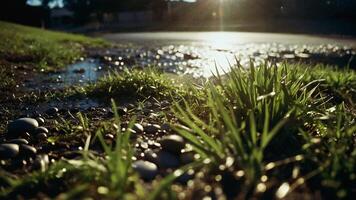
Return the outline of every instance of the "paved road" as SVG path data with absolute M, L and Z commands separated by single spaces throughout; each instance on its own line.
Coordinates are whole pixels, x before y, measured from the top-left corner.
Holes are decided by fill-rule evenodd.
M 165 44 L 170 43 L 184 43 L 188 42 L 207 43 L 211 43 L 230 44 L 235 45 L 253 43 L 270 43 L 293 44 L 322 45 L 322 44 L 345 45 L 356 48 L 356 38 L 344 38 L 328 36 L 303 35 L 301 34 L 287 34 L 265 33 L 256 33 L 234 32 L 151 32 L 147 33 L 128 33 L 106 34 L 102 36 L 109 40 L 117 42 L 133 42 L 138 44 L 147 43 L 161 43 Z
M 179 69 L 182 65 L 186 69 L 188 73 L 192 73 L 198 76 L 211 76 L 211 71 L 215 71 L 216 65 L 224 71 L 228 71 L 232 65 L 236 64 L 236 58 L 238 58 L 241 64 L 248 66 L 252 57 L 256 64 L 263 63 L 266 59 L 275 58 L 281 61 L 285 60 L 310 63 L 321 63 L 331 65 L 335 65 L 343 67 L 350 63 L 355 67 L 356 65 L 356 38 L 347 38 L 328 36 L 305 35 L 299 34 L 252 33 L 241 32 L 150 32 L 146 33 L 118 33 L 101 35 L 105 39 L 123 44 L 133 44 L 130 49 L 136 49 L 129 54 L 124 56 L 133 56 L 141 60 L 135 64 L 161 66 L 166 70 Z

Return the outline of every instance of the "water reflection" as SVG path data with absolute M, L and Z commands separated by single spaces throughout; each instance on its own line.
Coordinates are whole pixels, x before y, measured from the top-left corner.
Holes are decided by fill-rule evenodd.
M 53 75 L 52 78 L 56 78 L 58 83 L 59 82 L 64 82 L 68 84 L 80 83 L 87 82 L 93 82 L 97 80 L 102 74 L 103 73 L 102 68 L 99 61 L 94 59 L 85 59 L 87 60 L 82 60 L 73 64 L 69 65 L 66 70 L 62 72 L 57 75 Z
M 114 34 L 111 39 L 120 41 L 121 47 L 102 50 L 95 50 L 89 54 L 95 59 L 82 60 L 74 64 L 68 66 L 66 70 L 57 73 L 49 74 L 45 74 L 41 80 L 46 83 L 41 87 L 58 88 L 82 83 L 95 82 L 99 78 L 111 70 L 122 70 L 126 68 L 141 67 L 139 68 L 154 67 L 166 72 L 182 75 L 190 75 L 196 77 L 209 77 L 218 70 L 219 73 L 228 72 L 231 66 L 235 66 L 238 62 L 243 66 L 248 67 L 251 61 L 257 65 L 267 61 L 282 62 L 300 62 L 310 64 L 315 64 L 319 63 L 326 64 L 335 65 L 343 67 L 347 65 L 354 69 L 356 68 L 355 52 L 356 42 L 350 40 L 328 39 L 312 36 L 295 36 L 279 34 L 249 34 L 221 32 L 217 33 L 213 32 L 209 33 L 193 33 L 192 34 L 184 33 L 179 34 L 163 33 L 135 34 Z
M 196 43 L 172 45 L 159 45 L 141 46 L 119 49 L 114 49 L 106 53 L 102 61 L 110 66 L 114 66 L 120 63 L 120 66 L 129 67 L 137 66 L 142 67 L 157 67 L 163 71 L 179 74 L 188 74 L 197 77 L 208 77 L 215 73 L 217 68 L 220 73 L 229 71 L 230 67 L 236 65 L 238 60 L 244 66 L 248 67 L 251 61 L 258 65 L 266 61 L 287 62 L 319 63 L 344 66 L 350 63 L 353 67 L 356 64 L 353 58 L 355 51 L 347 46 L 333 45 L 292 45 L 273 43 L 254 43 L 242 45 L 230 45 L 224 38 L 210 43 Z

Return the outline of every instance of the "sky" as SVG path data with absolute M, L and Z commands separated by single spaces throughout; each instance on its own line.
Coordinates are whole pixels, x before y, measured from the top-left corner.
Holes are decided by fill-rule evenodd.
M 55 6 L 63 7 L 63 1 L 61 0 L 56 0 L 52 2 L 51 2 L 49 6 L 52 7 L 57 7 Z M 31 5 L 36 6 L 41 4 L 40 0 L 27 0 L 27 4 Z
M 63 7 L 63 0 L 56 0 L 50 4 L 50 7 L 54 7 L 58 6 L 59 7 Z M 34 6 L 39 5 L 41 4 L 40 0 L 27 0 L 27 2 L 29 5 L 33 5 Z M 183 1 L 190 2 L 194 2 L 197 0 L 185 0 Z

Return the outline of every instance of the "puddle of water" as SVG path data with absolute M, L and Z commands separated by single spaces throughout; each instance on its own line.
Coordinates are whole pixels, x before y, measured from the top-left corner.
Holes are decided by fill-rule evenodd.
M 141 67 L 154 67 L 166 72 L 180 75 L 184 74 L 196 77 L 209 77 L 217 71 L 222 74 L 229 71 L 231 67 L 236 65 L 238 61 L 242 66 L 248 67 L 251 61 L 257 65 L 261 64 L 267 61 L 282 62 L 298 62 L 310 64 L 328 64 L 343 67 L 349 64 L 351 69 L 356 69 L 356 50 L 349 47 L 340 45 L 313 45 L 270 43 L 231 44 L 217 40 L 209 43 L 205 42 L 182 43 L 165 45 L 152 43 L 130 46 L 130 48 L 122 48 L 110 49 L 100 52 L 95 52 L 94 59 L 85 59 L 69 66 L 63 71 L 51 74 L 44 74 L 39 77 L 34 77 L 33 81 L 26 84 L 27 88 L 36 89 L 58 89 L 69 86 L 89 83 L 94 82 L 111 70 L 123 70 L 124 68 Z
M 153 65 L 158 67 L 165 71 L 207 77 L 211 76 L 217 66 L 221 72 L 230 70 L 231 65 L 236 64 L 236 59 L 238 59 L 242 65 L 248 66 L 251 59 L 257 64 L 270 60 L 276 61 L 301 62 L 309 64 L 314 64 L 318 63 L 334 65 L 344 67 L 349 64 L 351 68 L 356 69 L 356 62 L 353 58 L 356 54 L 356 41 L 354 38 L 319 36 L 314 35 L 292 34 L 256 33 L 230 32 L 151 32 L 149 33 L 115 33 L 102 35 L 104 38 L 122 44 L 128 44 L 129 48 L 118 52 L 119 54 L 112 53 L 112 60 L 115 60 L 116 55 L 124 58 L 127 56 L 134 59 L 135 64 L 141 66 Z
M 94 82 L 96 81 L 104 74 L 99 61 L 94 59 L 87 59 L 68 66 L 67 70 L 63 73 L 61 73 L 62 81 L 68 83 L 73 84 L 83 82 Z
M 219 73 L 228 72 L 231 66 L 237 65 L 237 60 L 244 66 L 248 67 L 252 60 L 256 65 L 264 63 L 265 61 L 288 62 L 298 62 L 310 64 L 315 64 L 319 63 L 326 64 L 335 65 L 343 67 L 349 64 L 351 68 L 356 68 L 356 59 L 352 59 L 356 55 L 356 51 L 346 46 L 336 45 L 293 45 L 273 43 L 255 43 L 239 45 L 231 45 L 224 43 L 216 43 L 195 43 L 185 44 L 156 46 L 152 44 L 148 47 L 144 46 L 133 47 L 125 49 L 117 49 L 106 52 L 103 61 L 106 65 L 130 67 L 135 66 L 148 67 L 152 66 L 157 67 L 163 71 L 179 74 L 188 74 L 197 77 L 210 77 L 218 68 Z
M 83 59 L 73 64 L 69 65 L 62 71 L 51 73 L 46 73 L 40 74 L 36 77 L 31 77 L 31 79 L 27 80 L 24 87 L 29 90 L 37 90 L 56 89 L 60 89 L 68 86 L 75 85 L 79 85 L 94 82 L 96 82 L 98 79 L 106 74 L 107 70 L 103 67 L 98 59 L 93 59 Z
M 72 64 L 67 67 L 65 71 L 53 74 L 50 75 L 48 80 L 54 80 L 55 85 L 53 86 L 57 87 L 61 87 L 69 85 L 87 83 L 94 82 L 96 81 L 105 74 L 105 70 L 103 70 L 103 69 L 99 61 L 100 60 L 92 59 L 86 59 L 73 64 Z

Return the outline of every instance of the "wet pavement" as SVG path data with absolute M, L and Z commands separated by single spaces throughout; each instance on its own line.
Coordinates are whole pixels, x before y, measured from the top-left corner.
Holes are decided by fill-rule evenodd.
M 131 47 L 119 53 L 119 57 L 135 59 L 130 62 L 140 66 L 157 66 L 165 71 L 177 73 L 192 74 L 195 76 L 202 76 L 207 77 L 211 76 L 217 66 L 221 72 L 228 71 L 231 66 L 236 65 L 237 60 L 243 65 L 248 65 L 251 59 L 257 64 L 269 60 L 311 63 L 318 63 L 342 66 L 349 65 L 354 68 L 356 67 L 356 62 L 353 57 L 356 55 L 356 39 L 351 38 L 290 34 L 252 33 L 230 32 L 153 32 L 151 33 L 129 33 L 107 34 L 101 37 L 122 44 L 127 44 Z
M 248 67 L 251 61 L 257 65 L 267 61 L 313 64 L 323 64 L 341 67 L 347 66 L 356 70 L 356 39 L 337 37 L 331 37 L 304 35 L 257 33 L 219 32 L 192 32 L 178 33 L 172 32 L 158 33 L 132 33 L 106 34 L 101 37 L 119 43 L 118 47 L 107 49 L 95 49 L 89 50 L 89 59 L 82 58 L 65 69 L 57 72 L 44 73 L 27 81 L 24 87 L 38 90 L 60 88 L 77 84 L 84 84 L 94 82 L 111 71 L 117 71 L 137 67 L 141 68 L 154 67 L 164 72 L 182 75 L 190 75 L 194 77 L 209 77 L 217 71 L 221 73 L 228 72 L 231 66 L 235 66 L 238 62 L 243 66 Z

